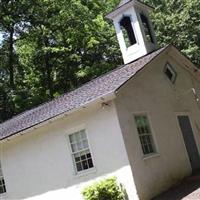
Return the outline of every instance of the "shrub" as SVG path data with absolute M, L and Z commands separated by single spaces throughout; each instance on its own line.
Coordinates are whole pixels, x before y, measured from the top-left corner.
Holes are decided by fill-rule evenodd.
M 99 182 L 94 183 L 91 185 L 85 188 L 82 193 L 84 197 L 84 200 L 123 200 L 125 199 L 125 195 L 123 191 L 122 187 L 117 184 L 117 181 L 115 177 L 111 177 L 113 178 L 110 178 L 103 180 Z

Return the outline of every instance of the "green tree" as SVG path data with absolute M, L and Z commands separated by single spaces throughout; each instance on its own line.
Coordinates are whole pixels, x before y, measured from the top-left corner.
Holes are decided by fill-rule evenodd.
M 79 1 L 71 0 L 70 2 L 65 0 L 57 1 L 40 1 L 32 7 L 34 15 L 32 15 L 30 20 L 31 24 L 24 39 L 19 42 L 17 46 L 17 50 L 19 54 L 20 61 L 23 63 L 25 68 L 29 69 L 31 68 L 25 66 L 30 63 L 35 72 L 36 71 L 41 85 L 45 86 L 45 91 L 41 89 L 41 93 L 47 94 L 47 98 L 52 97 L 75 88 L 85 82 L 113 68 L 118 64 L 121 63 L 121 58 L 113 26 L 104 20 L 104 14 L 114 7 L 115 3 L 96 1 Z M 31 52 L 27 57 L 27 50 Z
M 0 100 L 0 121 L 6 119 L 10 117 L 18 112 L 22 111 L 23 103 L 22 89 L 21 85 L 23 78 L 23 71 L 18 60 L 18 56 L 16 52 L 15 44 L 20 35 L 23 33 L 27 23 L 25 20 L 25 17 L 28 11 L 29 5 L 29 1 L 23 1 L 8 0 L 6 1 L 0 1 L 0 31 L 3 36 L 3 40 L 0 47 L 0 65 L 1 81 L 0 85 L 1 89 Z
M 7 54 L 7 58 L 8 59 L 4 60 L 4 65 L 6 65 L 7 69 L 9 72 L 9 78 L 10 86 L 13 90 L 16 87 L 15 82 L 15 73 L 17 73 L 16 65 L 18 65 L 17 61 L 17 57 L 14 46 L 17 36 L 23 32 L 23 30 L 26 26 L 25 16 L 26 16 L 28 10 L 29 4 L 27 3 L 28 1 L 23 0 L 19 1 L 13 0 L 9 0 L 5 1 L 0 1 L 0 32 L 3 33 L 4 38 L 3 42 L 7 47 L 6 51 L 3 53 Z
M 71 90 L 91 79 L 114 68 L 121 63 L 121 57 L 112 23 L 104 20 L 104 15 L 115 7 L 118 0 L 105 1 L 95 0 L 89 0 L 85 1 L 81 0 L 24 0 L 20 1 L 12 0 L 0 1 L 0 30 L 4 35 L 3 41 L 1 47 L 0 64 L 0 68 L 3 72 L 5 78 L 1 81 L 3 98 L 0 104 L 2 120 L 39 104 L 63 93 Z M 5 109 L 5 98 L 7 102 Z
M 7 119 L 14 115 L 71 90 L 92 79 L 122 64 L 121 54 L 112 22 L 105 20 L 104 16 L 116 7 L 120 0 L 56 0 L 6 0 L 0 2 L 0 32 L 4 35 L 0 50 L 0 121 Z M 184 52 L 195 64 L 200 65 L 200 2 L 197 0 L 143 0 L 147 3 L 153 5 L 155 9 L 152 14 L 152 18 L 155 26 L 158 43 L 161 47 L 171 42 Z
M 199 58 L 200 52 L 200 1 L 196 0 L 155 0 L 145 0 L 145 2 L 155 7 L 155 10 L 153 11 L 151 16 L 154 23 L 157 37 L 158 43 L 161 46 L 171 43 L 177 47 L 186 55 L 190 58 L 192 62 L 198 66 L 200 66 L 200 56 Z

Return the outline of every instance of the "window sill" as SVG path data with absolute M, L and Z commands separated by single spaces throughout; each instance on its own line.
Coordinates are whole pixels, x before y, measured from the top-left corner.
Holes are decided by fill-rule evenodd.
M 152 158 L 160 157 L 160 154 L 158 153 L 154 153 L 152 154 L 151 154 L 143 156 L 143 159 L 144 161 Z
M 96 173 L 96 171 L 97 171 L 95 167 L 93 167 L 93 168 L 79 172 L 75 174 L 74 173 L 75 178 L 80 178 L 86 176 L 90 174 Z

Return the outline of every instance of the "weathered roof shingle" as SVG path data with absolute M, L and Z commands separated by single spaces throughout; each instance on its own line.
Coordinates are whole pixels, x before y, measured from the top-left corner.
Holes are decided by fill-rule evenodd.
M 132 77 L 141 69 L 147 64 L 151 61 L 165 49 L 168 47 L 165 47 L 143 57 L 135 61 L 125 65 L 117 68 L 114 70 L 106 74 L 87 83 L 75 90 L 71 92 L 65 94 L 59 97 L 54 100 L 41 105 L 16 116 L 9 120 L 1 124 L 0 125 L 0 140 L 2 140 L 18 133 L 39 124 L 57 116 L 70 111 L 78 108 L 86 104 L 107 94 L 114 92 L 127 81 Z

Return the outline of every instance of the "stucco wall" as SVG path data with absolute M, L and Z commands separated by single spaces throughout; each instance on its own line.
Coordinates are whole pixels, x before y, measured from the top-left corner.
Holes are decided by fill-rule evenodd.
M 99 105 L 92 105 L 90 109 L 86 108 L 76 113 L 48 124 L 22 136 L 19 136 L 1 144 L 1 162 L 6 184 L 7 193 L 2 199 L 26 199 L 28 198 L 40 200 L 48 199 L 71 200 L 82 200 L 81 193 L 82 189 L 94 180 L 109 176 L 117 176 L 119 182 L 123 183 L 129 195 L 130 200 L 137 199 L 132 173 L 127 156 L 115 108 L 111 101 L 110 105 L 103 108 Z M 67 139 L 67 135 L 83 128 L 87 129 L 86 130 L 94 162 L 95 169 L 88 173 L 80 175 L 75 175 L 68 143 Z
M 200 96 L 200 86 L 191 75 L 170 57 L 166 55 L 162 55 L 161 57 L 155 59 L 150 66 L 140 72 L 131 80 L 119 90 L 115 101 L 118 112 L 119 119 L 128 154 L 132 168 L 135 181 L 139 196 L 141 200 L 149 199 L 165 190 L 170 186 L 191 173 L 191 169 L 189 160 L 182 135 L 177 121 L 176 114 L 179 113 L 185 113 L 190 115 L 193 126 L 194 135 L 199 149 L 200 151 L 200 105 L 198 107 L 191 89 L 195 87 Z M 142 150 L 133 116 L 139 112 L 146 113 L 149 118 L 157 150 L 157 154 L 148 158 L 143 156 Z M 176 69 L 178 76 L 175 85 L 171 84 L 163 72 L 167 60 Z

